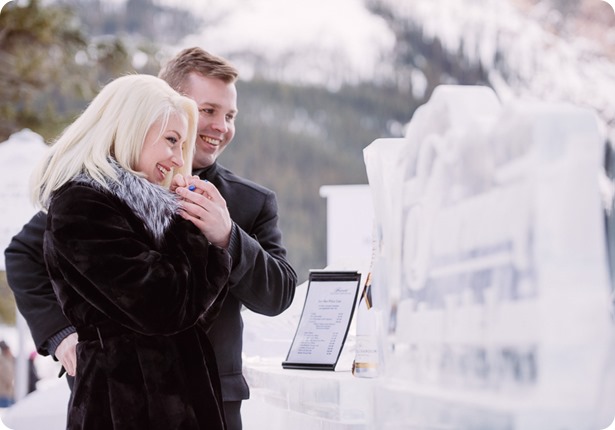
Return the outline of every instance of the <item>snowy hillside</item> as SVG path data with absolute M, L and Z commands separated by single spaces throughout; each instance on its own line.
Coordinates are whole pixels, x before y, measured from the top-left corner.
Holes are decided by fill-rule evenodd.
M 601 0 L 375 0 L 393 10 L 395 18 L 403 18 L 422 28 L 426 38 L 438 38 L 447 50 L 457 53 L 462 46 L 470 61 L 481 63 L 500 98 L 505 102 L 510 96 L 553 101 L 564 101 L 595 108 L 607 123 L 615 125 L 615 15 L 611 6 Z M 281 0 L 212 1 L 194 11 L 208 18 L 202 33 L 190 36 L 181 44 L 201 44 L 233 59 L 250 74 L 257 62 L 278 79 L 332 84 L 359 79 L 378 79 L 391 70 L 386 65 L 394 45 L 394 36 L 381 17 L 369 12 L 362 0 L 347 0 L 332 2 L 324 0 L 288 2 Z M 175 0 L 162 0 L 169 4 Z
M 600 0 L 581 0 L 577 2 L 569 2 L 568 10 L 556 10 L 549 1 L 515 0 L 416 0 L 401 2 L 397 0 L 381 0 L 402 16 L 422 27 L 426 37 L 438 38 L 448 51 L 457 52 L 462 46 L 471 61 L 480 62 L 489 73 L 489 79 L 500 97 L 505 100 L 512 96 L 533 99 L 553 101 L 564 101 L 595 108 L 608 124 L 615 125 L 615 51 L 612 46 L 615 39 L 615 15 L 611 6 Z
M 296 83 L 321 84 L 334 88 L 345 82 L 380 81 L 395 73 L 392 60 L 396 46 L 395 33 L 390 23 L 367 7 L 384 5 L 398 25 L 410 24 L 422 29 L 425 39 L 438 39 L 446 50 L 453 54 L 463 51 L 470 63 L 482 65 L 492 85 L 503 102 L 511 96 L 553 101 L 566 101 L 596 109 L 607 123 L 615 125 L 615 13 L 610 5 L 602 0 L 297 0 L 209 0 L 205 2 L 184 2 L 180 0 L 151 0 L 156 4 L 189 9 L 203 25 L 170 49 L 175 51 L 186 46 L 198 45 L 231 59 L 238 66 L 245 80 L 259 73 L 271 79 Z M 421 71 L 410 71 L 411 80 L 420 84 Z M 124 5 L 127 0 L 107 0 L 106 4 Z
M 180 46 L 201 45 L 232 59 L 239 67 L 244 77 L 249 78 L 257 69 L 268 74 L 270 78 L 297 83 L 322 84 L 335 87 L 342 83 L 373 79 L 379 67 L 393 49 L 395 37 L 385 20 L 369 11 L 362 0 L 300 0 L 290 2 L 286 0 L 214 0 L 200 6 L 195 2 L 191 7 L 206 18 L 207 23 L 200 34 L 191 35 L 181 42 Z

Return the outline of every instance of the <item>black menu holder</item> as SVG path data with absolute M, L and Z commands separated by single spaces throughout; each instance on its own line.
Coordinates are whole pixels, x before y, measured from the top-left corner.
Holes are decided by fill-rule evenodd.
M 334 370 L 346 339 L 356 304 L 361 276 L 357 271 L 336 271 L 316 270 L 310 271 L 305 302 L 296 332 L 285 361 L 282 362 L 282 367 L 289 369 Z

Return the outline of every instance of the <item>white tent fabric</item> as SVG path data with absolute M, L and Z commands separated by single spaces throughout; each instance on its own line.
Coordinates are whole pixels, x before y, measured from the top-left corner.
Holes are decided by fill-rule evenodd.
M 28 129 L 24 129 L 8 137 L 7 141 L 0 143 L 0 209 L 0 250 L 3 251 L 8 245 L 11 239 L 36 212 L 35 206 L 30 202 L 29 195 L 30 176 L 33 169 L 47 149 L 42 137 Z M 0 259 L 0 270 L 5 270 L 4 254 Z

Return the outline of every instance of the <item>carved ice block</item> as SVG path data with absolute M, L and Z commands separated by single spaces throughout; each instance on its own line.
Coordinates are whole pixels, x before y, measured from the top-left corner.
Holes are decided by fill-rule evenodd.
M 375 412 L 384 428 L 402 428 L 411 424 L 444 428 L 458 419 L 456 428 L 525 429 L 557 428 L 598 430 L 607 426 L 615 413 L 613 354 L 614 325 L 611 316 L 611 290 L 605 229 L 605 213 L 598 179 L 603 168 L 604 140 L 595 115 L 589 110 L 562 104 L 515 102 L 503 107 L 489 88 L 466 86 L 444 86 L 436 88 L 431 99 L 416 112 L 404 137 L 388 147 L 379 139 L 363 151 L 374 200 L 376 221 L 382 232 L 379 245 L 384 262 L 377 276 L 386 311 L 390 342 L 386 362 L 387 381 L 381 385 Z M 392 404 L 403 407 L 405 402 L 426 407 L 409 407 L 400 415 L 391 415 Z M 383 171 L 381 159 L 397 159 Z

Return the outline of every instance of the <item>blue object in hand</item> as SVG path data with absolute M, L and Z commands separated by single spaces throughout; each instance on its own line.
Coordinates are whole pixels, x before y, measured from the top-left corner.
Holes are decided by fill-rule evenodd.
M 190 184 L 192 185 L 189 185 L 188 189 L 191 191 L 193 191 L 197 188 L 196 187 L 194 184 Z

